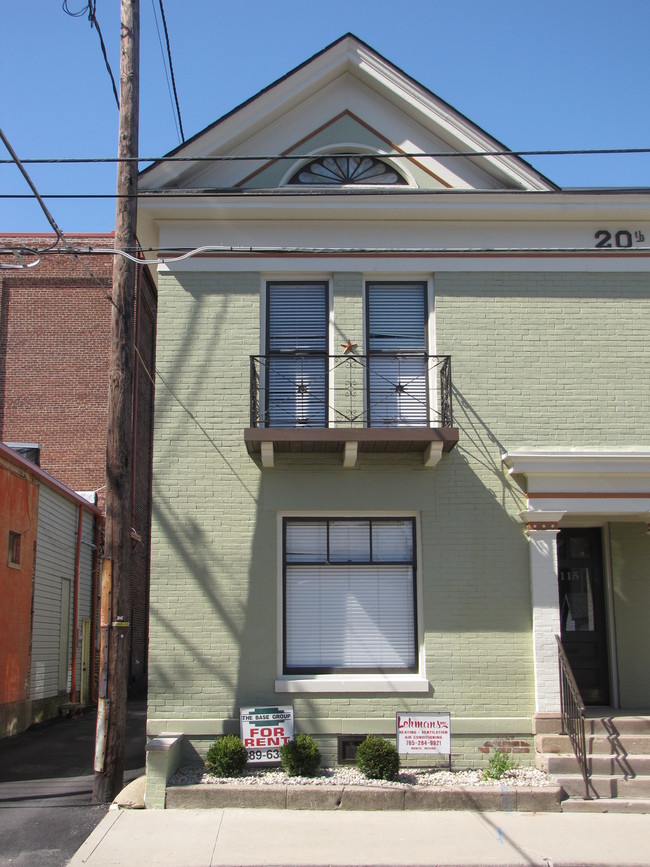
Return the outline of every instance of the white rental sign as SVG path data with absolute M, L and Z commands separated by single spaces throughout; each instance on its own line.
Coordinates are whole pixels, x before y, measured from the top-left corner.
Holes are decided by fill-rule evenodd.
M 396 723 L 397 749 L 399 754 L 451 754 L 450 737 L 450 713 L 396 712 Z
M 277 707 L 240 708 L 240 736 L 247 751 L 249 764 L 267 764 L 280 762 L 280 748 L 293 738 L 294 723 L 293 706 Z

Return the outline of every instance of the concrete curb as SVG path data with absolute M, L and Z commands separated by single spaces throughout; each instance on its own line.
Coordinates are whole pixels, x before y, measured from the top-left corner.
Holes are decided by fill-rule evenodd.
M 487 788 L 483 787 L 423 788 L 364 786 L 308 786 L 274 785 L 262 786 L 198 784 L 166 788 L 166 809 L 262 808 L 304 810 L 378 811 L 383 810 L 409 811 L 414 810 L 469 810 L 488 812 L 502 811 L 539 812 L 561 812 L 561 804 L 566 795 L 562 787 L 513 787 Z

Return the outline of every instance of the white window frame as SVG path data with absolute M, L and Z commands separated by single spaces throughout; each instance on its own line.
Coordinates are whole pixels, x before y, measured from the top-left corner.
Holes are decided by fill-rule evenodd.
M 328 365 L 330 357 L 334 354 L 334 297 L 333 282 L 331 273 L 317 272 L 262 272 L 260 276 L 260 339 L 259 356 L 266 357 L 268 342 L 268 285 L 274 283 L 322 283 L 327 285 L 328 325 L 327 345 Z M 330 427 L 334 421 L 334 377 L 328 375 L 328 403 L 327 422 Z M 261 383 L 260 388 L 260 405 L 265 407 L 266 395 L 266 383 Z
M 320 511 L 280 512 L 277 516 L 277 672 L 275 683 L 275 693 L 425 693 L 429 691 L 430 685 L 426 675 L 424 639 L 423 591 L 422 580 L 422 538 L 420 514 L 410 511 L 382 511 L 318 510 Z M 335 520 L 339 518 L 368 519 L 376 518 L 401 519 L 415 519 L 415 598 L 416 652 L 417 671 L 405 673 L 370 673 L 284 674 L 284 600 L 283 583 L 284 567 L 283 528 L 285 519 L 298 520 L 302 518 Z
M 367 357 L 369 353 L 369 338 L 367 333 L 368 313 L 368 294 L 367 287 L 369 283 L 423 283 L 426 287 L 425 291 L 427 308 L 425 320 L 425 329 L 426 353 L 431 356 L 437 356 L 436 334 L 434 274 L 419 272 L 408 273 L 398 272 L 372 272 L 364 271 L 361 276 L 363 281 L 362 306 L 364 345 Z M 437 418 L 437 411 L 439 400 L 439 380 L 436 367 L 428 371 L 427 380 L 429 392 L 429 424 L 435 427 Z M 367 394 L 368 382 L 364 383 L 364 393 Z

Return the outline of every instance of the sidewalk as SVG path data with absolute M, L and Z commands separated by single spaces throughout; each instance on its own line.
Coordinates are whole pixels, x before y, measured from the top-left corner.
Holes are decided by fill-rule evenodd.
M 216 865 L 439 865 L 544 865 L 550 867 L 565 865 L 650 865 L 650 819 L 649 815 L 449 812 L 352 812 L 225 809 L 204 810 L 110 810 L 69 863 L 69 867 L 128 867 L 212 867 Z

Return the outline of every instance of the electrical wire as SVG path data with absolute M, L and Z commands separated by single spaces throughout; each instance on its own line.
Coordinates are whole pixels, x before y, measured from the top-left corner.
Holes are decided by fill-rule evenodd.
M 0 270 L 26 270 L 37 266 L 41 261 L 41 256 L 38 251 L 28 247 L 9 247 L 5 248 L 0 248 L 0 256 L 12 255 L 18 260 L 19 264 L 12 264 L 4 263 L 0 264 Z M 29 263 L 25 262 L 23 256 L 32 255 L 36 257 L 34 262 Z
M 107 52 L 100 26 L 96 16 L 96 0 L 91 0 L 80 10 L 73 12 L 69 9 L 68 0 L 63 0 L 62 4 L 62 8 L 65 13 L 71 17 L 76 18 L 82 17 L 87 13 L 91 28 L 95 27 L 99 36 L 101 50 L 106 68 L 111 80 L 113 92 L 118 110 L 120 106 L 119 96 L 114 76 L 108 59 Z
M 0 129 L 0 138 L 32 191 L 33 195 L 37 200 L 45 216 L 57 236 L 52 244 L 40 251 L 33 251 L 28 248 L 18 248 L 11 251 L 19 260 L 22 250 L 27 253 L 32 252 L 39 256 L 38 261 L 24 267 L 35 267 L 40 261 L 40 254 L 49 252 L 57 248 L 59 244 L 63 244 L 68 252 L 76 258 L 77 254 L 59 227 L 44 202 L 42 197 L 1 128 Z M 100 280 L 83 260 L 76 259 L 101 289 L 105 288 Z M 11 270 L 25 266 L 1 263 L 0 270 Z
M 345 152 L 333 152 L 326 155 L 335 157 L 370 156 L 394 159 L 475 157 L 492 156 L 573 156 L 650 154 L 650 147 L 632 148 L 553 149 L 523 150 L 446 151 L 432 152 Z M 92 164 L 130 162 L 164 163 L 169 162 L 210 162 L 314 159 L 315 154 L 288 153 L 290 154 L 259 154 L 255 155 L 225 154 L 205 156 L 159 156 L 76 158 L 23 158 L 24 164 Z M 10 161 L 0 159 L 0 164 Z
M 155 3 L 155 0 L 151 0 L 154 19 L 155 23 L 162 57 L 163 65 L 167 83 L 167 87 L 169 95 L 175 127 L 179 142 L 181 142 L 181 135 L 176 114 L 174 108 L 174 104 L 169 75 L 166 62 L 158 20 Z
M 165 13 L 163 4 L 163 0 L 159 0 L 159 5 L 164 29 L 166 42 L 168 63 L 171 77 L 177 116 L 178 116 L 178 124 L 182 141 L 184 144 L 185 140 L 183 129 L 179 102 L 175 79 L 169 36 Z
M 388 247 L 348 247 L 284 246 L 220 245 L 216 244 L 190 248 L 176 248 L 153 259 L 143 258 L 145 253 L 154 252 L 156 247 L 138 251 L 140 255 L 136 257 L 126 250 L 93 247 L 79 248 L 75 251 L 75 255 L 98 255 L 121 256 L 139 265 L 157 266 L 178 263 L 198 255 L 214 253 L 233 257 L 251 255 L 261 256 L 270 255 L 344 256 L 363 257 L 400 255 L 418 256 L 433 255 L 439 256 L 476 255 L 513 255 L 517 254 L 542 255 L 590 254 L 597 256 L 613 252 L 614 248 L 572 247 Z M 622 255 L 650 253 L 650 246 L 637 246 L 627 248 L 615 248 Z M 54 250 L 50 252 L 63 254 L 70 251 Z M 181 255 L 170 255 L 177 252 Z
M 63 233 L 56 223 L 52 215 L 45 204 L 42 197 L 1 128 L 0 129 L 0 138 L 12 158 L 12 161 L 17 167 L 23 176 L 31 190 L 33 195 L 37 200 L 46 218 L 56 235 L 56 239 L 51 246 L 52 248 L 58 245 L 64 238 Z M 4 266 L 8 268 L 22 266 Z

